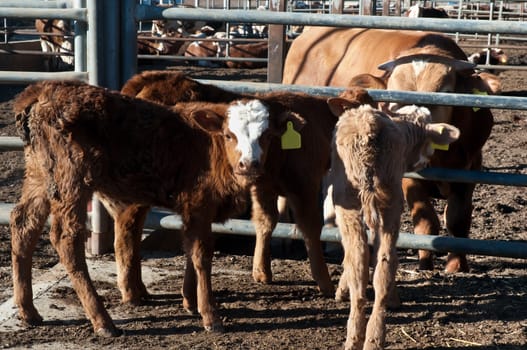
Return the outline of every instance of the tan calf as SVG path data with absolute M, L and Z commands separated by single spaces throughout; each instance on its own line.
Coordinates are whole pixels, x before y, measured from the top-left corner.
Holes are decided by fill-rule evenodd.
M 344 270 L 338 289 L 350 289 L 350 311 L 347 329 L 346 349 L 380 349 L 384 348 L 386 308 L 388 302 L 395 297 L 395 275 L 398 263 L 395 245 L 400 227 L 400 217 L 403 210 L 403 194 L 401 184 L 404 172 L 418 169 L 426 165 L 433 152 L 431 143 L 448 144 L 459 138 L 459 130 L 447 124 L 427 124 L 430 120 L 429 111 L 424 108 L 406 107 L 393 119 L 381 111 L 365 106 L 343 110 L 338 98 L 329 100 L 336 114 L 342 114 L 336 127 L 333 143 L 331 182 L 334 188 L 333 198 L 345 253 Z M 369 322 L 366 318 L 366 291 L 368 283 L 370 260 L 374 267 L 373 284 L 375 298 Z M 370 256 L 365 228 L 371 231 L 374 255 Z

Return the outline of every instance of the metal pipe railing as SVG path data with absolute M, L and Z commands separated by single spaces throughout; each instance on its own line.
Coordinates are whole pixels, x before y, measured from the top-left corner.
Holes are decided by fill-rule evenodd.
M 483 240 L 438 236 L 422 235 L 400 232 L 396 245 L 400 249 L 421 249 L 439 252 L 447 252 L 527 259 L 527 243 L 517 241 Z M 174 215 L 170 212 L 153 210 L 148 214 L 145 224 L 145 229 L 163 229 L 181 230 L 183 226 L 180 216 Z M 253 223 L 247 220 L 231 219 L 222 224 L 212 223 L 212 232 L 219 234 L 227 234 L 251 236 L 255 236 L 255 231 Z M 273 238 L 303 239 L 302 233 L 298 229 L 295 224 L 278 223 L 272 234 Z M 341 236 L 338 228 L 323 228 L 320 239 L 325 242 L 341 242 Z M 14 205 L 10 204 L 0 203 L 0 225 L 9 224 L 9 217 Z M 368 231 L 368 238 L 370 245 L 373 239 L 372 234 Z
M 469 20 L 422 18 L 405 18 L 403 22 L 400 17 L 380 16 L 355 16 L 335 14 L 330 15 L 322 14 L 311 14 L 291 12 L 283 12 L 248 10 L 229 10 L 174 8 L 163 8 L 139 5 L 136 11 L 136 20 L 140 21 L 147 20 L 152 20 L 160 18 L 186 20 L 201 20 L 227 22 L 236 22 L 253 23 L 280 24 L 290 24 L 314 26 L 352 27 L 369 28 L 423 30 L 450 33 L 454 32 L 467 33 L 499 33 L 504 34 L 527 33 L 527 22 Z

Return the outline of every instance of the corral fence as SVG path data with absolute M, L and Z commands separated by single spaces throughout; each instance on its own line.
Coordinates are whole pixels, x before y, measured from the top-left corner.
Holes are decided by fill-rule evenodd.
M 270 2 L 268 11 L 203 9 L 195 8 L 163 8 L 137 4 L 135 0 L 108 1 L 96 0 L 50 1 L 0 1 L 0 18 L 59 18 L 75 20 L 75 71 L 57 73 L 0 71 L 0 82 L 20 84 L 47 79 L 80 79 L 96 85 L 117 89 L 137 71 L 137 23 L 157 19 L 202 20 L 269 24 L 269 44 L 273 49 L 269 51 L 268 83 L 251 83 L 201 80 L 206 83 L 214 84 L 233 90 L 247 92 L 278 90 L 302 91 L 312 94 L 335 95 L 344 89 L 330 87 L 292 86 L 280 85 L 284 53 L 284 29 L 286 25 L 295 24 L 301 25 L 423 30 L 454 33 L 473 33 L 519 35 L 527 35 L 527 23 L 522 21 L 404 18 L 364 15 L 372 10 L 372 1 L 364 0 L 359 2 L 359 15 L 335 14 L 330 15 L 306 12 L 285 12 L 286 1 Z M 423 249 L 520 258 L 527 258 L 527 243 L 504 241 L 483 241 L 446 237 L 419 236 L 405 233 L 401 233 L 398 243 L 399 248 Z M 370 89 L 369 93 L 375 101 L 401 102 L 421 104 L 468 106 L 504 109 L 527 110 L 527 98 L 510 96 L 489 96 L 462 94 L 428 93 L 378 90 Z M 473 182 L 511 186 L 527 186 L 527 175 L 476 171 L 466 171 L 447 169 L 426 169 L 417 173 L 407 173 L 407 177 L 458 182 Z M 91 217 L 92 237 L 88 250 L 98 254 L 105 249 L 103 242 L 109 240 L 109 220 L 96 200 Z M 181 228 L 181 223 L 170 213 L 151 211 L 145 226 L 151 228 Z M 232 220 L 224 225 L 213 225 L 214 232 L 254 235 L 254 229 L 248 221 Z M 280 223 L 272 235 L 276 237 L 302 238 L 294 225 Z M 22 142 L 16 138 L 1 137 L 0 150 L 22 149 Z M 322 241 L 340 241 L 338 229 L 325 229 L 322 233 Z M 7 224 L 12 204 L 4 203 L 0 205 L 0 224 Z M 333 1 L 333 5 L 342 8 L 343 0 Z

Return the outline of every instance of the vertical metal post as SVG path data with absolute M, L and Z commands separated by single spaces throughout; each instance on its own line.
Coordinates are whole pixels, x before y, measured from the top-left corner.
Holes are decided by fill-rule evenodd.
M 268 73 L 268 82 L 273 83 L 280 83 L 282 80 L 283 71 L 285 56 L 285 25 L 281 24 L 271 24 L 269 27 L 269 37 L 268 41 L 269 45 L 268 54 L 268 65 L 267 69 Z M 271 0 L 269 4 L 270 6 L 269 11 L 275 11 L 284 12 L 286 7 L 286 0 Z
M 74 28 L 75 28 L 74 45 L 74 68 L 76 72 L 80 72 L 87 71 L 86 47 L 87 43 L 87 35 L 86 31 L 88 26 L 86 22 L 82 21 L 75 21 Z M 86 0 L 74 0 L 73 4 L 74 8 L 86 8 Z
M 330 13 L 335 14 L 341 14 L 343 13 L 344 1 L 342 0 L 333 0 L 331 4 Z
M 104 16 L 101 12 L 104 6 L 100 6 L 103 0 L 87 0 L 88 16 L 87 49 L 87 63 L 89 79 L 89 83 L 93 85 L 103 86 L 105 82 L 104 71 L 104 35 Z M 107 251 L 111 246 L 112 239 L 111 230 L 111 219 L 101 202 L 93 195 L 92 202 L 92 217 L 91 221 L 92 229 L 91 235 L 88 239 L 86 249 L 90 254 L 101 254 Z
M 121 72 L 121 76 L 120 87 L 131 77 L 137 72 L 137 38 L 136 17 L 137 1 L 133 0 L 122 0 L 121 3 L 121 47 L 121 55 L 120 60 L 121 64 L 120 68 Z
M 121 18 L 120 13 L 122 0 L 117 0 L 113 1 L 103 1 L 98 5 L 102 7 L 99 15 L 104 18 L 102 30 L 105 36 L 101 36 L 99 40 L 103 39 L 104 43 L 104 48 L 102 53 L 103 57 L 100 67 L 104 69 L 104 77 L 103 86 L 117 91 L 120 87 L 120 71 L 119 67 L 120 53 L 120 27 Z

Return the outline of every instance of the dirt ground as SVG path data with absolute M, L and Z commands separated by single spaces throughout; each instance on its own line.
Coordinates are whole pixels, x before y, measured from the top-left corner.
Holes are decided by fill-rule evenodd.
M 253 283 L 251 276 L 251 253 L 254 239 L 219 239 L 213 266 L 213 286 L 226 329 L 224 334 L 207 333 L 202 330 L 199 317 L 186 314 L 181 306 L 180 290 L 184 259 L 179 249 L 166 250 L 159 247 L 176 246 L 166 239 L 176 233 L 164 232 L 146 237 L 143 248 L 144 275 L 154 298 L 138 308 L 121 305 L 114 278 L 112 254 L 88 258 L 90 264 L 109 267 L 110 273 L 101 273 L 94 267 L 92 277 L 109 311 L 124 335 L 113 339 L 96 338 L 67 279 L 62 273 L 60 282 L 47 288 L 48 302 L 36 300 L 36 307 L 45 315 L 55 315 L 46 319 L 43 326 L 26 328 L 14 317 L 8 322 L 13 310 L 0 307 L 0 348 L 75 349 L 147 349 L 168 348 L 179 349 L 340 349 L 345 339 L 348 304 L 319 296 L 311 277 L 302 244 L 294 244 L 287 250 L 278 242 L 273 266 L 274 282 L 268 286 Z M 445 256 L 436 257 L 436 270 L 428 272 L 418 271 L 415 251 L 400 251 L 400 266 L 397 278 L 402 307 L 388 313 L 387 349 L 527 349 L 527 260 L 470 255 L 471 272 L 446 276 L 442 271 Z M 527 241 L 527 193 L 524 188 L 480 184 L 475 191 L 473 221 L 471 239 Z M 527 175 L 527 113 L 523 111 L 494 110 L 495 125 L 490 139 L 484 149 L 486 170 Z M 22 151 L 0 152 L 0 202 L 14 203 L 17 199 L 23 174 Z M 12 295 L 9 232 L 6 226 L 0 228 L 0 304 L 8 305 Z M 37 281 L 59 274 L 60 266 L 46 234 L 40 239 L 34 261 L 34 276 Z M 179 67 L 192 75 L 200 78 L 264 81 L 266 70 L 246 71 L 216 70 Z M 18 88 L 0 86 L 0 135 L 15 135 L 9 101 Z M 502 72 L 503 88 L 509 94 L 526 96 L 527 71 L 511 71 Z M 328 253 L 329 267 L 335 284 L 341 273 L 339 250 Z M 402 231 L 411 232 L 410 222 L 405 212 Z M 437 206 L 440 210 L 444 204 L 438 201 Z

